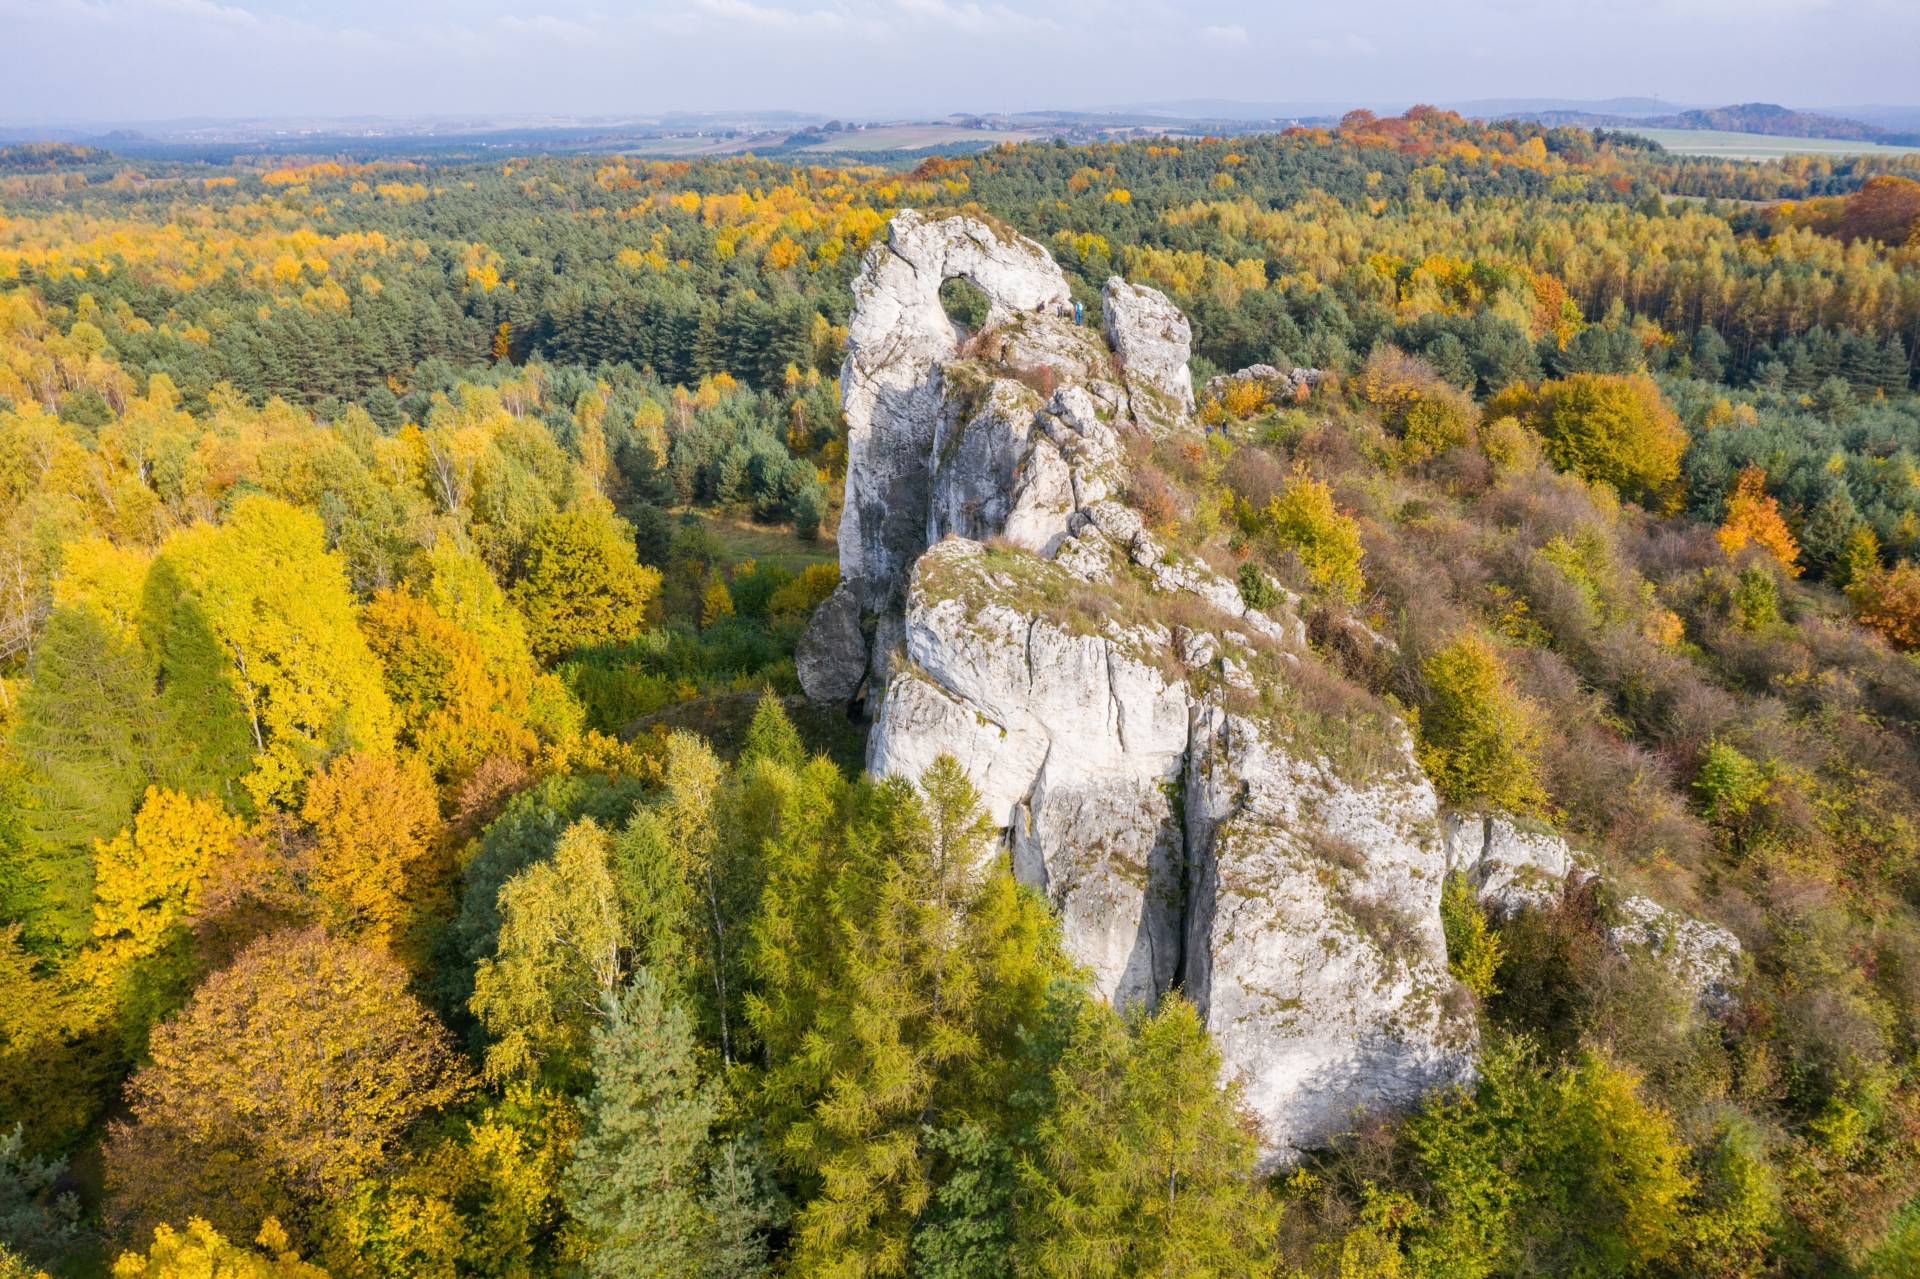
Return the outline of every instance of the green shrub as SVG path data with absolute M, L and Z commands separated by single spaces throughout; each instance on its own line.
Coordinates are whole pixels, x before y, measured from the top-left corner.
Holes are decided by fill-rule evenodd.
M 1762 565 L 1754 565 L 1740 571 L 1733 590 L 1732 599 L 1734 619 L 1742 629 L 1751 631 L 1760 630 L 1777 623 L 1780 619 L 1778 590 L 1772 571 Z
M 1248 608 L 1262 610 L 1279 603 L 1282 596 L 1256 564 L 1250 562 L 1241 565 L 1238 576 L 1239 591 L 1243 601 Z
M 1469 632 L 1434 654 L 1422 667 L 1428 692 L 1419 714 L 1418 758 L 1444 797 L 1455 804 L 1490 807 L 1521 814 L 1540 812 L 1548 806 L 1537 757 L 1540 741 L 1537 708 L 1516 692 L 1498 655 L 1487 641 Z
M 1450 972 L 1478 998 L 1485 1000 L 1498 992 L 1496 977 L 1502 956 L 1501 939 L 1489 926 L 1464 877 L 1456 872 L 1448 876 L 1443 888 L 1440 908 Z

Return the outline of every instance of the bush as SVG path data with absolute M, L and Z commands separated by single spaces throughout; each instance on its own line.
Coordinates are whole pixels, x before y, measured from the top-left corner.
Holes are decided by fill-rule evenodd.
M 1491 930 L 1464 877 L 1454 872 L 1445 881 L 1441 902 L 1441 919 L 1446 940 L 1449 968 L 1453 975 L 1477 997 L 1484 1000 L 1498 992 L 1496 977 L 1502 955 L 1500 936 Z
M 1849 589 L 1858 620 L 1881 635 L 1895 647 L 1905 651 L 1920 650 L 1920 567 L 1910 561 L 1902 561 L 1890 570 L 1864 573 Z
M 1344 599 L 1356 599 L 1365 584 L 1360 565 L 1364 552 L 1356 522 L 1336 508 L 1330 487 L 1297 467 L 1280 495 L 1270 500 L 1265 510 L 1243 518 L 1243 525 L 1273 545 L 1275 550 L 1295 554 L 1313 583 Z
M 1537 813 L 1548 805 L 1537 762 L 1540 734 L 1537 708 L 1516 692 L 1500 659 L 1490 643 L 1470 632 L 1432 655 L 1422 667 L 1428 692 L 1419 716 L 1419 759 L 1444 797 L 1456 804 L 1487 806 L 1515 813 Z
M 1643 1273 L 1674 1256 L 1687 1240 L 1689 1197 L 1695 1185 L 1682 1169 L 1687 1152 L 1668 1114 L 1643 1099 L 1638 1075 L 1597 1055 L 1585 1054 L 1570 1067 L 1554 1070 L 1539 1064 L 1527 1040 L 1495 1043 L 1484 1058 L 1480 1082 L 1472 1095 L 1435 1103 L 1408 1122 L 1409 1141 L 1436 1208 L 1414 1227 L 1409 1254 L 1413 1274 L 1556 1274 L 1621 1275 Z

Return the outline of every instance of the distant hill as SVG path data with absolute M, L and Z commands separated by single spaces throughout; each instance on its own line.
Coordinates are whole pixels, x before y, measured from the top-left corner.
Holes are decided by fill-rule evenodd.
M 1860 121 L 1790 109 L 1776 104 L 1749 103 L 1718 108 L 1685 111 L 1676 115 L 1641 122 L 1653 127 L 1715 130 L 1764 134 L 1774 136 L 1871 141 L 1888 141 L 1885 130 Z
M 1842 106 L 1826 106 L 1818 108 L 1825 114 L 1864 122 L 1889 131 L 1904 132 L 1920 131 L 1920 105 L 1859 104 Z
M 1444 107 L 1471 118 L 1484 119 L 1531 117 L 1548 114 L 1597 115 L 1632 118 L 1675 115 L 1686 110 L 1681 105 L 1650 97 L 1617 97 L 1600 100 L 1545 98 L 1494 98 L 1445 103 Z
M 1747 103 L 1715 108 L 1691 109 L 1663 115 L 1650 115 L 1582 109 L 1517 110 L 1505 114 L 1546 124 L 1585 127 L 1629 127 L 1732 132 L 1784 137 L 1869 142 L 1890 145 L 1920 145 L 1920 132 L 1894 132 L 1857 119 L 1792 109 L 1772 103 Z M 1497 118 L 1499 112 L 1462 112 L 1484 118 Z
M 1410 100 L 1307 100 L 1259 102 L 1228 99 L 1183 99 L 1166 101 L 1139 102 L 1092 109 L 1088 114 L 1150 115 L 1170 118 L 1262 122 L 1280 119 L 1334 119 L 1357 107 L 1395 115 L 1414 103 Z M 1628 117 L 1665 116 L 1685 111 L 1685 106 L 1656 98 L 1627 96 L 1602 99 L 1542 98 L 1494 98 L 1437 103 L 1444 109 L 1477 119 L 1532 117 L 1547 113 Z

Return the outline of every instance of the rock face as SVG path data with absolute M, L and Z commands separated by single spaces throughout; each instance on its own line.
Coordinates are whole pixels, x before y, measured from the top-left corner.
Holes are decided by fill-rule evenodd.
M 1230 1069 L 1238 1067 L 1249 1106 L 1262 1119 L 1265 1147 L 1283 1161 L 1343 1130 L 1356 1112 L 1410 1106 L 1429 1090 L 1469 1078 L 1474 1033 L 1455 1005 L 1438 911 L 1444 869 L 1436 825 L 1437 799 L 1401 733 L 1389 766 L 1363 784 L 1346 780 L 1326 761 L 1289 748 L 1255 720 L 1205 704 L 1196 710 L 1185 792 L 1190 863 L 1196 872 L 1187 939 L 1185 990 L 1200 1007 Z
M 990 305 L 987 327 L 1004 326 L 1018 313 L 1054 310 L 1071 305 L 1066 279 L 1040 245 L 1020 237 L 1004 238 L 982 223 L 966 217 L 930 223 L 909 209 L 891 219 L 886 239 L 870 249 L 856 282 L 840 388 L 848 427 L 848 492 L 839 532 L 844 579 L 856 585 L 863 609 L 885 606 L 901 587 L 913 560 L 928 543 L 930 462 L 943 425 L 951 425 L 956 404 L 946 398 L 942 364 L 956 354 L 960 339 L 942 307 L 938 290 L 947 279 L 963 278 L 982 290 Z
M 1608 931 L 1610 941 L 1621 950 L 1643 949 L 1661 963 L 1683 987 L 1691 991 L 1703 1010 L 1718 1013 L 1730 1009 L 1738 1001 L 1742 949 L 1737 939 L 1726 929 L 1667 908 L 1645 896 L 1630 896 L 1618 903 L 1618 918 Z
M 1115 1002 L 1153 1001 L 1173 983 L 1180 957 L 1181 834 L 1175 806 L 1189 730 L 1187 690 L 1145 659 L 1166 634 L 1090 632 L 1070 618 L 1049 615 L 1043 597 L 1065 587 L 1065 572 L 1039 561 L 989 552 L 977 542 L 947 539 L 925 555 L 916 569 L 905 621 L 906 662 L 890 683 L 870 740 L 869 769 L 917 777 L 941 752 L 956 755 L 976 780 L 994 823 L 1008 831 L 1015 873 L 1055 902 L 1073 955 L 1091 969 L 1100 992 Z
M 1358 695 L 1350 715 L 1309 706 L 1300 676 L 1312 657 L 1291 595 L 1269 610 L 1249 608 L 1234 580 L 1158 541 L 1120 497 L 1127 435 L 1193 429 L 1188 322 L 1160 293 L 1113 279 L 1104 295 L 1104 337 L 1065 318 L 1066 281 L 1040 247 L 960 217 L 932 223 L 908 212 L 869 254 L 858 279 L 842 388 L 849 426 L 847 505 L 841 528 L 843 586 L 813 620 L 798 665 L 810 694 L 845 701 L 865 682 L 871 771 L 917 777 L 943 752 L 968 768 L 1005 840 L 1016 876 L 1045 894 L 1060 915 L 1064 944 L 1109 1001 L 1150 1003 L 1178 986 L 1196 1002 L 1258 1120 L 1267 1161 L 1281 1163 L 1341 1132 L 1361 1110 L 1412 1103 L 1428 1089 L 1471 1076 L 1474 1031 L 1447 969 L 1437 905 L 1446 862 L 1435 796 L 1414 762 L 1404 726 Z M 938 304 L 940 282 L 959 274 L 981 287 L 992 309 L 980 333 L 958 336 Z
M 1489 815 L 1454 813 L 1447 815 L 1444 832 L 1448 869 L 1461 871 L 1483 907 L 1496 916 L 1506 916 L 1521 910 L 1546 908 L 1558 903 L 1569 880 L 1577 880 L 1584 875 L 1565 840 L 1548 832 L 1523 829 L 1503 813 Z

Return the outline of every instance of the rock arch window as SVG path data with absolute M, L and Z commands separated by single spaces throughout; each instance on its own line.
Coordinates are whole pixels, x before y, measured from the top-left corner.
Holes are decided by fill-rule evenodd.
M 971 280 L 956 274 L 946 279 L 939 288 L 940 303 L 947 317 L 970 334 L 976 332 L 986 324 L 991 308 L 991 302 L 986 292 Z

